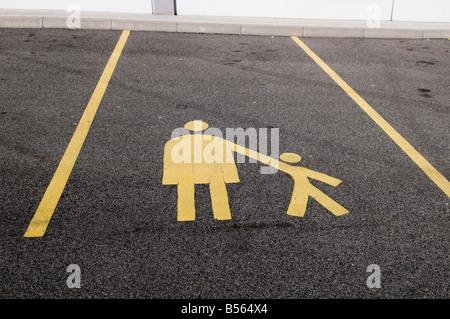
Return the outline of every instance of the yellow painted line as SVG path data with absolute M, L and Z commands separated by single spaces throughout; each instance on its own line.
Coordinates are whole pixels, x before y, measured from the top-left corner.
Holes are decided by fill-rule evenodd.
M 450 196 L 450 182 L 435 168 L 403 137 L 382 117 L 359 95 L 337 74 L 318 56 L 296 36 L 291 37 L 327 74 L 328 74 L 370 117 L 419 167 L 449 198 Z
M 96 87 L 67 148 L 41 201 L 39 206 L 26 231 L 23 237 L 42 237 L 45 232 L 67 182 L 94 118 L 118 61 L 130 33 L 130 30 L 124 30 L 121 35 L 111 56 L 102 74 Z

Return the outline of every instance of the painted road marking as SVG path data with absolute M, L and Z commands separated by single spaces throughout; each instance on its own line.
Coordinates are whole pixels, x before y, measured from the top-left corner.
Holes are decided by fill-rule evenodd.
M 310 196 L 336 216 L 348 213 L 346 209 L 311 184 L 309 178 L 321 181 L 335 187 L 343 181 L 333 177 L 302 167 L 289 165 L 285 163 L 298 163 L 301 159 L 300 155 L 292 153 L 285 153 L 280 155 L 281 161 L 216 136 L 200 133 L 210 125 L 200 121 L 186 123 L 185 128 L 197 134 L 191 134 L 187 132 L 168 141 L 164 148 L 163 178 L 162 185 L 177 185 L 178 203 L 177 201 L 178 221 L 195 221 L 195 184 L 209 184 L 213 214 L 214 218 L 218 220 L 230 220 L 231 216 L 226 185 L 228 183 L 240 183 L 236 165 L 232 153 L 238 153 L 267 165 L 271 166 L 288 174 L 294 181 L 294 188 L 287 214 L 292 216 L 303 217 L 306 211 L 308 199 Z
M 191 221 L 195 220 L 195 184 L 209 184 L 210 188 L 211 200 L 214 218 L 218 220 L 226 220 L 231 219 L 226 183 L 239 183 L 239 178 L 237 170 L 231 150 L 226 150 L 226 145 L 222 139 L 217 139 L 210 135 L 200 134 L 209 126 L 205 122 L 199 121 L 191 121 L 184 126 L 186 129 L 195 133 L 174 138 L 167 142 L 164 149 L 163 185 L 177 185 L 178 201 L 177 208 L 179 221 Z M 211 155 L 214 151 L 222 158 L 216 161 L 216 156 Z M 211 156 L 204 156 L 206 153 Z M 224 157 L 229 160 L 223 160 Z
M 67 148 L 41 201 L 39 206 L 26 231 L 23 237 L 42 237 L 45 232 L 67 182 L 94 118 L 118 61 L 130 33 L 130 30 L 124 30 L 121 35 L 111 56 L 100 78 L 96 87 Z
M 421 169 L 449 198 L 450 196 L 450 182 L 435 168 L 404 138 L 382 117 L 359 95 L 336 73 L 318 56 L 296 36 L 290 37 L 338 84 L 369 116 Z

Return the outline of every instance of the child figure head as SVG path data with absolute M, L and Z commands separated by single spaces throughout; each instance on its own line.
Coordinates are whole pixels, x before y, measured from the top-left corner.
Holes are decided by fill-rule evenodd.
M 300 162 L 302 158 L 301 157 L 300 155 L 293 153 L 284 153 L 280 155 L 280 160 L 281 160 L 288 163 L 296 163 Z

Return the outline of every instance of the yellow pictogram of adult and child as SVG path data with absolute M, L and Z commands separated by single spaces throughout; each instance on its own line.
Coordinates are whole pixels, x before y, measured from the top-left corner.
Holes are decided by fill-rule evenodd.
M 303 167 L 288 165 L 300 162 L 301 156 L 294 153 L 284 153 L 280 155 L 280 160 L 275 159 L 216 136 L 200 133 L 208 128 L 208 124 L 201 121 L 190 121 L 184 127 L 196 134 L 188 134 L 173 138 L 166 143 L 164 150 L 164 167 L 162 185 L 177 185 L 178 201 L 177 205 L 178 215 L 178 221 L 195 221 L 195 184 L 209 184 L 213 215 L 216 220 L 227 220 L 231 219 L 226 183 L 240 183 L 236 165 L 234 159 L 233 152 L 241 154 L 282 171 L 291 176 L 294 182 L 293 192 L 287 212 L 288 215 L 303 217 L 306 211 L 308 198 L 311 197 L 336 216 L 348 213 L 346 209 L 310 183 L 309 178 L 321 181 L 332 186 L 338 186 L 342 181 L 330 176 Z

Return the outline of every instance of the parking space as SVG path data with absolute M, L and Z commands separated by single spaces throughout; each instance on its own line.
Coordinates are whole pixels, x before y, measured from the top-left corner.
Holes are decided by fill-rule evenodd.
M 290 37 L 178 34 L 151 32 L 131 32 L 121 54 L 69 178 L 43 237 L 23 237 L 65 152 L 122 32 L 111 31 L 23 30 L 0 30 L 0 58 L 2 71 L 0 77 L 1 176 L 0 295 L 5 298 L 20 297 L 219 298 L 440 298 L 448 296 L 448 180 L 438 186 L 352 98 Z M 449 40 L 307 39 L 301 40 L 369 104 L 443 176 L 449 176 L 448 122 Z M 163 185 L 164 148 L 174 130 L 198 119 L 225 133 L 229 128 L 279 129 L 279 153 L 301 154 L 300 166 L 342 181 L 336 187 L 310 178 L 311 184 L 349 211 L 338 217 L 317 200 L 310 198 L 303 218 L 287 214 L 295 185 L 289 173 L 280 169 L 276 174 L 260 174 L 262 163 L 236 163 L 239 182 L 226 184 L 231 220 L 215 220 L 209 184 L 195 184 L 195 221 L 177 220 L 179 188 L 175 185 Z M 366 268 L 373 263 L 380 266 L 383 285 L 378 289 L 368 289 Z M 67 265 L 78 264 L 82 272 L 80 290 L 66 287 Z

